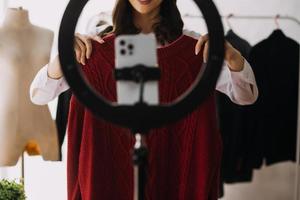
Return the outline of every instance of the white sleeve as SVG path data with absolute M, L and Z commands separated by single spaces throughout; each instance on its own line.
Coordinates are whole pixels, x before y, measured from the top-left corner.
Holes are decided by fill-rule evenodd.
M 198 40 L 200 37 L 202 35 L 194 31 L 189 31 L 191 30 L 184 29 L 183 32 L 183 34 Z
M 233 102 L 240 105 L 248 105 L 252 104 L 257 100 L 258 96 L 258 89 L 256 83 L 254 74 L 251 67 L 249 63 L 245 60 L 243 70 L 239 72 L 235 72 L 231 71 L 225 62 L 224 63 L 223 67 L 216 86 L 216 90 L 217 90 L 227 95 L 231 100 Z
M 233 102 L 240 105 L 246 105 L 253 104 L 257 100 L 258 96 L 258 91 L 256 83 L 254 74 L 251 67 L 249 63 L 245 59 L 243 71 L 239 72 L 231 72 L 225 61 L 223 64 L 222 70 L 220 75 L 215 89 L 227 95 L 231 100 Z M 183 30 L 183 34 L 187 35 L 198 40 L 201 35 L 197 32 L 186 30 Z
M 37 73 L 30 87 L 30 98 L 33 103 L 39 105 L 44 105 L 48 103 L 58 96 L 60 94 L 68 89 L 69 89 L 69 87 L 63 76 L 61 79 L 52 79 L 48 76 L 47 71 L 48 65 L 46 65 Z

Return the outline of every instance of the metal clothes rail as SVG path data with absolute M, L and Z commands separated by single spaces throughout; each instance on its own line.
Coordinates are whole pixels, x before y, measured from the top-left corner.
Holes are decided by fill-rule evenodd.
M 269 15 L 240 15 L 230 14 L 228 15 L 221 15 L 222 18 L 229 19 L 239 19 L 256 20 L 264 19 L 267 20 L 278 20 L 278 19 L 282 20 L 286 20 L 293 21 L 294 22 L 300 26 L 300 20 L 295 17 L 286 15 L 280 15 L 278 14 L 273 16 Z M 199 15 L 198 15 L 185 14 L 181 16 L 184 18 L 203 18 L 203 16 Z

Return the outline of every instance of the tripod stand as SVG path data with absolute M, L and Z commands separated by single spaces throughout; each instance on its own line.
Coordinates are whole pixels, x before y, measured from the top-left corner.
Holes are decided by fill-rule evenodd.
M 146 134 L 145 130 L 135 130 L 137 131 L 132 131 L 135 136 L 136 141 L 134 147 L 132 158 L 133 163 L 134 167 L 134 200 L 143 200 L 145 196 L 145 188 L 147 180 L 147 166 L 148 152 L 146 144 L 146 138 L 145 134 Z M 126 67 L 122 69 L 115 69 L 115 80 L 127 80 L 136 82 L 140 84 L 140 91 L 139 102 L 134 105 L 137 107 L 141 107 L 146 106 L 143 96 L 144 96 L 144 87 L 146 81 L 152 81 L 160 79 L 160 71 L 158 67 L 148 67 L 140 64 L 132 67 Z
M 142 200 L 144 199 L 145 191 L 145 187 L 147 180 L 147 164 L 148 152 L 145 141 L 145 136 L 140 134 L 141 133 L 136 133 L 135 136 L 136 142 L 135 144 L 133 153 L 132 158 L 134 166 L 134 200 Z

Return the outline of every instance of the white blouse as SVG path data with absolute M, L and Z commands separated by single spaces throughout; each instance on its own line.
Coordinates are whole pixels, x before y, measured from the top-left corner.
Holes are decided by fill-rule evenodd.
M 256 100 L 258 96 L 258 91 L 253 71 L 249 63 L 245 59 L 243 70 L 239 72 L 231 72 L 225 61 L 223 64 L 222 70 L 216 85 L 216 90 L 217 90 L 227 95 L 231 100 L 233 102 L 240 105 L 246 105 L 253 104 Z M 47 71 L 48 65 L 46 65 L 37 73 L 31 85 L 30 90 L 30 95 L 31 101 L 35 104 L 40 105 L 44 105 L 48 103 L 58 96 L 63 92 L 70 88 L 69 87 L 66 81 L 63 77 L 59 79 L 52 79 L 47 75 Z M 184 31 L 184 35 L 185 34 L 194 38 L 198 39 L 200 35 L 194 32 L 190 31 Z
M 224 64 L 215 89 L 227 95 L 231 100 L 233 102 L 240 105 L 247 105 L 251 104 L 255 102 L 258 96 L 258 91 L 254 75 L 250 65 L 247 61 L 245 61 L 243 70 L 240 72 L 233 72 L 229 70 L 228 65 Z M 35 104 L 40 105 L 44 105 L 50 102 L 60 94 L 70 88 L 69 87 L 66 81 L 63 77 L 59 79 L 52 79 L 48 77 L 47 73 L 47 69 L 48 65 L 46 65 L 38 72 L 31 84 L 30 91 L 30 95 L 31 101 Z

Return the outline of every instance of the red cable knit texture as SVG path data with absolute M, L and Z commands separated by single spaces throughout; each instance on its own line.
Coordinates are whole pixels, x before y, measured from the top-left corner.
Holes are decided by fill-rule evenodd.
M 178 122 L 158 129 L 152 130 L 147 138 L 147 145 L 149 149 L 149 158 L 148 181 L 146 187 L 146 200 L 217 200 L 219 173 L 221 154 L 221 139 L 217 127 L 214 98 L 212 94 L 207 100 L 192 113 Z M 131 153 L 134 143 L 134 139 L 129 130 L 117 126 L 96 117 L 73 96 L 71 100 L 68 131 L 68 200 L 133 200 L 133 170 Z M 202 55 L 194 55 L 194 48 L 197 41 L 187 36 L 183 35 L 171 44 L 157 50 L 159 64 L 162 75 L 159 85 L 161 103 L 172 102 L 189 88 L 194 81 L 202 64 Z M 116 101 L 116 84 L 113 78 L 114 60 L 114 34 L 104 38 L 106 42 L 102 44 L 93 43 L 93 53 L 87 64 L 82 68 L 85 75 L 93 87 L 110 101 Z

